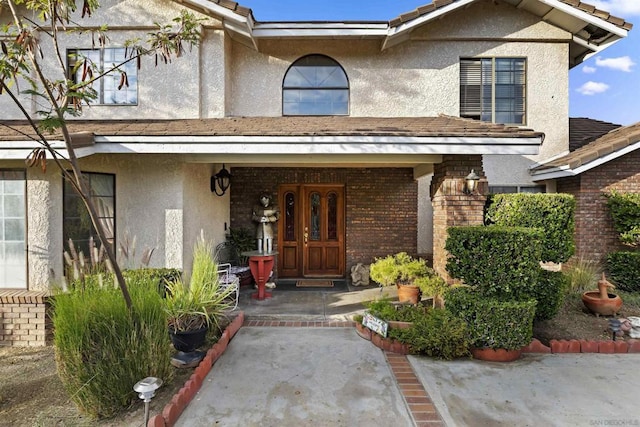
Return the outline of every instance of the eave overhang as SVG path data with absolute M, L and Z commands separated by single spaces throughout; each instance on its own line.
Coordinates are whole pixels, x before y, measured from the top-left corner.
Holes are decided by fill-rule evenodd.
M 232 38 L 254 49 L 259 51 L 259 41 L 269 39 L 376 39 L 380 41 L 381 51 L 409 40 L 414 30 L 462 9 L 480 0 L 435 0 L 414 10 L 401 15 L 387 22 L 259 22 L 255 20 L 251 10 L 232 1 L 224 0 L 173 0 L 208 15 L 220 19 Z M 566 31 L 571 34 L 570 51 L 570 66 L 574 67 L 586 59 L 627 36 L 632 24 L 578 0 L 499 0 L 517 8 L 540 17 L 540 19 Z

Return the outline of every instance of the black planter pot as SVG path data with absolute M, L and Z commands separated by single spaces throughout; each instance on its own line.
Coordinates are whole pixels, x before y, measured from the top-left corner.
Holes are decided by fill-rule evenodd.
M 194 351 L 204 343 L 207 331 L 207 327 L 206 326 L 200 329 L 191 331 L 174 331 L 169 328 L 169 334 L 173 345 L 176 350 L 184 352 L 190 352 Z

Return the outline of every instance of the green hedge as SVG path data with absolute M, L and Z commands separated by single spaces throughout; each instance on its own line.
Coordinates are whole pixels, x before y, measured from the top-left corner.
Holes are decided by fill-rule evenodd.
M 536 307 L 536 300 L 520 301 L 507 301 L 494 298 L 480 298 L 471 288 L 457 288 L 446 294 L 446 309 L 454 316 L 463 320 L 467 323 L 469 343 L 476 348 L 500 348 L 508 350 L 520 349 L 531 342 L 533 334 L 533 323 Z
M 566 194 L 533 194 L 520 193 L 516 194 L 498 194 L 490 197 L 485 215 L 485 223 L 503 226 L 512 226 L 538 228 L 544 230 L 544 243 L 540 261 L 565 262 L 575 253 L 574 233 L 575 225 L 574 221 L 575 205 L 575 200 L 573 196 Z
M 549 271 L 541 269 L 539 275 L 538 283 L 532 290 L 531 297 L 537 301 L 537 305 L 535 317 L 536 320 L 545 320 L 553 318 L 558 312 L 563 303 L 567 288 L 569 287 L 569 277 L 561 272 Z
M 610 210 L 615 230 L 619 233 L 621 242 L 634 247 L 640 245 L 640 193 L 619 193 L 614 191 L 606 195 L 607 199 L 607 205 Z
M 610 279 L 619 289 L 631 292 L 640 292 L 640 252 L 620 251 L 608 254 L 606 264 Z
M 412 353 L 423 354 L 432 357 L 445 360 L 449 360 L 469 355 L 469 348 L 467 327 L 464 321 L 443 309 L 429 309 L 425 315 L 414 321 L 414 325 L 408 329 L 404 337 L 405 342 L 410 344 Z
M 523 299 L 528 297 L 537 283 L 543 234 L 541 230 L 521 227 L 481 226 L 450 227 L 445 247 L 450 255 L 446 267 L 447 271 L 452 277 L 464 280 L 467 285 L 475 286 L 481 296 L 498 297 L 513 299 Z

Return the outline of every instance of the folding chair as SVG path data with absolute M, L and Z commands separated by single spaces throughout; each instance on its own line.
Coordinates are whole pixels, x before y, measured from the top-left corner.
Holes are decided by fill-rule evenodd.
M 234 310 L 237 308 L 239 301 L 240 287 L 240 283 L 239 279 L 236 275 L 231 273 L 232 268 L 230 263 L 222 263 L 218 265 L 218 273 L 220 281 L 220 288 L 227 289 L 231 288 L 235 294 L 235 304 L 232 310 Z

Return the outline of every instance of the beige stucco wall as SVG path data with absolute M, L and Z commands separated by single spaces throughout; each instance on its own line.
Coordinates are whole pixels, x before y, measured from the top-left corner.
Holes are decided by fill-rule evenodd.
M 209 180 L 215 165 L 200 163 L 185 163 L 169 156 L 151 155 L 147 156 L 123 155 L 106 156 L 95 156 L 80 160 L 83 171 L 115 174 L 116 184 L 116 248 L 125 243 L 126 234 L 131 242 L 135 236 L 136 244 L 129 246 L 129 250 L 135 249 L 135 254 L 127 259 L 120 255 L 121 267 L 126 268 L 139 268 L 143 251 L 147 248 L 154 248 L 150 267 L 174 267 L 190 271 L 192 260 L 191 252 L 197 239 L 201 234 L 215 244 L 224 241 L 225 223 L 229 223 L 228 210 L 228 195 L 219 198 L 209 190 Z M 38 168 L 27 169 L 27 181 L 28 273 L 30 290 L 43 289 L 60 282 L 63 274 L 63 261 L 62 254 L 66 247 L 62 234 L 62 212 L 63 184 L 61 176 L 55 165 L 51 162 L 45 174 Z M 0 168 L 24 168 L 24 163 L 19 161 L 0 161 Z
M 224 113 L 224 74 L 223 36 L 214 29 L 220 27 L 219 22 L 209 18 L 200 22 L 203 26 L 203 38 L 199 45 L 191 47 L 188 43 L 184 44 L 185 53 L 179 58 L 173 57 L 171 63 L 166 64 L 160 59 L 157 65 L 155 55 L 144 56 L 138 74 L 138 105 L 94 105 L 84 108 L 80 119 L 161 119 L 211 117 L 222 117 Z M 148 33 L 157 30 L 157 23 L 170 23 L 184 8 L 174 2 L 166 0 L 123 1 L 110 0 L 100 3 L 100 7 L 92 17 L 77 20 L 86 26 L 97 26 L 107 23 L 109 27 L 106 47 L 122 47 L 126 41 L 138 38 L 143 41 L 147 39 Z M 61 53 L 70 49 L 91 49 L 93 44 L 91 32 L 70 34 L 60 33 L 59 41 Z M 8 96 L 0 96 L 0 119 L 23 119 L 24 117 Z M 43 68 L 47 77 L 53 80 L 63 77 L 56 56 L 48 53 L 42 61 Z M 44 52 L 49 52 L 51 44 L 48 37 L 41 33 L 40 38 Z M 32 114 L 40 108 L 27 99 L 24 105 Z M 204 15 L 196 14 L 200 18 L 204 19 Z M 23 91 L 27 85 L 21 85 Z
M 415 31 L 411 40 L 382 51 L 378 40 L 361 40 L 293 41 L 263 40 L 260 44 L 261 51 L 257 52 L 237 43 L 233 44 L 230 74 L 232 95 L 228 114 L 236 116 L 280 116 L 282 112 L 281 102 L 282 80 L 292 62 L 304 55 L 318 53 L 330 56 L 343 66 L 350 82 L 350 115 L 379 117 L 459 115 L 459 62 L 461 57 L 527 57 L 527 127 L 546 133 L 540 155 L 517 159 L 509 158 L 515 168 L 503 173 L 491 170 L 499 162 L 489 161 L 487 167 L 489 177 L 501 182 L 505 179 L 522 185 L 531 183 L 526 168 L 534 160 L 548 157 L 566 150 L 568 143 L 568 52 L 569 34 L 552 26 L 525 12 L 504 4 L 488 1 L 473 5 Z

